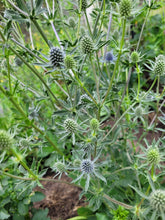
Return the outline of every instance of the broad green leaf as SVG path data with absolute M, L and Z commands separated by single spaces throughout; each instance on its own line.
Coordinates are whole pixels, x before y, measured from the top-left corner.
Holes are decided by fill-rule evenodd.
M 17 214 L 14 214 L 14 215 L 12 220 L 25 220 L 24 216 L 21 216 Z
M 48 217 L 47 217 L 49 210 L 47 208 L 44 210 L 40 210 L 35 213 L 32 219 L 33 220 L 52 220 Z
M 98 220 L 108 220 L 109 218 L 103 214 L 101 213 L 96 213 L 97 219 Z
M 82 216 L 80 215 L 87 216 L 94 214 L 93 213 L 90 209 L 85 207 L 82 207 L 77 210 L 78 215 L 79 215 Z
M 31 197 L 31 201 L 34 202 L 38 202 L 44 199 L 45 197 L 45 195 L 41 192 L 36 191 L 34 195 Z
M 18 210 L 19 214 L 24 216 L 25 215 L 28 213 L 28 206 L 23 204 L 23 203 L 21 200 L 18 204 Z

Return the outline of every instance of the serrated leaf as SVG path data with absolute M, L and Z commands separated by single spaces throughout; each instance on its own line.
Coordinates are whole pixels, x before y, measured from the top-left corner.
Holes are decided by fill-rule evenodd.
M 38 202 L 44 199 L 45 197 L 45 195 L 41 192 L 36 191 L 34 195 L 31 197 L 31 201 L 34 202 Z

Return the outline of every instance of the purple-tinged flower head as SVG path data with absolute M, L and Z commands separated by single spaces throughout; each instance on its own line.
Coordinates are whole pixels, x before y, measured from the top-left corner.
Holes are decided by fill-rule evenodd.
M 114 63 L 115 60 L 116 62 L 116 56 L 114 56 L 113 51 L 110 51 L 106 53 L 105 58 L 106 63 L 107 62 Z

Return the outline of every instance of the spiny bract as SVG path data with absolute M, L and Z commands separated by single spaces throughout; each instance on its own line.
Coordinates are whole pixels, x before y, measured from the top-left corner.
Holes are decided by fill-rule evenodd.
M 52 47 L 50 51 L 50 58 L 51 64 L 55 67 L 60 67 L 61 63 L 65 62 L 64 61 L 64 55 L 62 51 L 57 47 Z
M 94 48 L 93 42 L 91 38 L 87 36 L 84 36 L 81 41 L 81 49 L 84 54 L 89 54 L 93 52 Z
M 56 166 L 57 171 L 61 173 L 64 172 L 65 172 L 66 168 L 65 169 L 65 164 L 59 161 L 55 163 L 54 166 L 55 168 Z
M 67 55 L 64 60 L 65 67 L 68 69 L 73 69 L 76 65 L 76 63 L 74 59 L 71 55 Z
M 120 5 L 120 14 L 123 18 L 123 15 L 125 17 L 129 17 L 131 13 L 132 3 L 132 1 L 130 0 L 121 0 Z
M 7 150 L 11 147 L 12 143 L 12 137 L 9 135 L 11 134 L 9 134 L 5 131 L 4 130 L 0 130 L 0 150 Z
M 156 190 L 151 194 L 150 199 L 150 203 L 153 209 L 154 209 L 158 211 L 163 211 L 161 212 L 165 211 L 165 191 L 163 190 Z
M 76 131 L 77 127 L 77 123 L 72 119 L 66 119 L 64 122 L 64 126 L 66 130 L 67 131 L 73 133 Z

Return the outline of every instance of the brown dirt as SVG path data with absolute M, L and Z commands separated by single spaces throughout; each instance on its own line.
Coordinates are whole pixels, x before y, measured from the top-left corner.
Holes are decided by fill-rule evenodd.
M 53 220 L 67 220 L 67 219 L 72 217 L 77 216 L 77 210 L 79 207 L 87 205 L 84 201 L 84 198 L 80 200 L 79 199 L 79 194 L 81 193 L 81 189 L 75 186 L 69 185 L 65 183 L 59 183 L 47 181 L 41 181 L 41 182 L 44 187 L 44 189 L 39 188 L 41 187 L 36 187 L 34 191 L 39 191 L 45 194 L 45 199 L 41 201 L 34 204 L 34 208 L 39 209 L 43 209 L 48 208 L 49 210 L 49 217 Z M 68 182 L 71 182 L 71 178 L 70 178 L 64 174 L 63 174 L 60 180 Z M 44 177 L 47 178 L 52 179 L 55 174 L 51 175 L 48 175 Z

